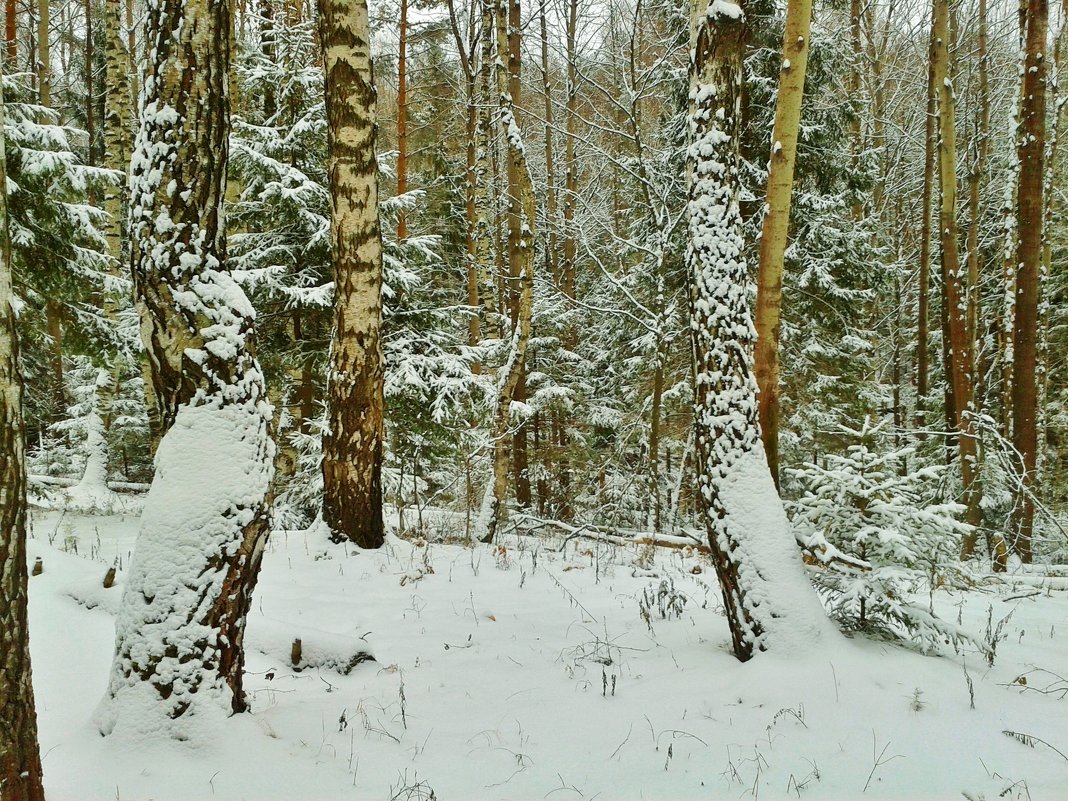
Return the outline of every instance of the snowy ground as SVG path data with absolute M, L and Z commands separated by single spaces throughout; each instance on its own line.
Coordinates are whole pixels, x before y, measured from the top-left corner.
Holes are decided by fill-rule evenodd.
M 1025 584 L 937 597 L 939 611 L 983 633 L 989 609 L 995 624 L 1011 612 L 993 669 L 976 652 L 929 658 L 889 644 L 844 637 L 803 658 L 763 655 L 743 666 L 732 657 L 714 574 L 700 559 L 660 547 L 655 554 L 576 540 L 566 544 L 507 538 L 504 549 L 391 541 L 381 552 L 349 552 L 314 533 L 277 533 L 272 539 L 249 622 L 247 678 L 253 713 L 232 718 L 209 742 L 136 742 L 99 735 L 90 720 L 106 686 L 123 573 L 110 591 L 100 585 L 108 564 L 128 565 L 137 532 L 137 514 L 100 517 L 35 510 L 29 558 L 42 558 L 45 572 L 31 579 L 31 639 L 46 784 L 50 801 L 410 799 L 473 801 L 484 799 L 861 799 L 1068 799 L 1068 697 L 1068 596 L 1063 587 L 1038 590 Z M 664 605 L 685 603 L 678 616 L 654 598 L 648 624 L 638 599 L 666 579 Z M 293 638 L 302 638 L 305 666 L 298 672 L 289 664 Z M 377 661 L 357 664 L 347 676 L 339 672 L 361 650 L 372 650 Z M 966 672 L 975 686 L 971 710 Z

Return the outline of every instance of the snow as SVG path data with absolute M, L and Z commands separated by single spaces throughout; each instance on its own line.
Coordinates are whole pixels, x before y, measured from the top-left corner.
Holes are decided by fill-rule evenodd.
M 989 611 L 995 624 L 1011 612 L 993 669 L 973 650 L 934 658 L 874 640 L 833 637 L 803 658 L 769 652 L 743 665 L 733 657 L 713 570 L 703 556 L 661 547 L 647 560 L 639 548 L 573 541 L 501 538 L 501 546 L 464 547 L 389 539 L 381 551 L 348 550 L 327 542 L 322 532 L 273 532 L 248 624 L 250 713 L 221 719 L 199 739 L 179 742 L 158 731 L 139 738 L 101 737 L 90 719 L 109 672 L 116 601 L 134 572 L 126 567 L 139 524 L 134 516 L 97 517 L 35 509 L 28 559 L 43 558 L 45 571 L 30 582 L 31 642 L 47 796 L 60 801 L 239 799 L 278 801 L 390 797 L 421 782 L 441 799 L 613 798 L 682 799 L 734 798 L 887 799 L 1008 798 L 1059 801 L 1068 785 L 1068 761 L 1041 743 L 1032 748 L 1002 732 L 1030 734 L 1068 753 L 1064 693 L 1042 694 L 1068 662 L 1068 593 L 1018 583 L 1032 575 L 958 594 L 936 593 L 938 612 L 981 634 Z M 378 661 L 358 663 L 347 676 L 325 666 L 291 669 L 288 646 L 301 636 L 305 652 L 341 653 L 366 643 Z M 685 601 L 681 614 L 640 616 L 639 597 L 667 580 Z M 83 540 L 79 557 L 47 544 L 61 518 Z M 122 564 L 116 588 L 99 587 L 108 564 Z M 971 709 L 965 671 L 974 683 L 975 709 Z M 199 478 L 196 491 L 210 491 L 211 479 Z M 93 560 L 86 545 L 99 537 Z
M 156 473 L 142 515 L 139 534 L 116 626 L 116 655 L 108 691 L 96 718 L 102 734 L 122 729 L 129 737 L 141 737 L 167 723 L 175 737 L 191 739 L 226 716 L 230 706 L 230 691 L 211 670 L 204 670 L 200 656 L 212 661 L 218 645 L 218 632 L 202 622 L 221 592 L 229 564 L 217 555 L 235 556 L 240 551 L 243 533 L 268 491 L 272 472 L 273 447 L 266 435 L 267 418 L 251 404 L 183 405 L 156 454 Z M 139 674 L 145 670 L 174 688 L 164 695 Z

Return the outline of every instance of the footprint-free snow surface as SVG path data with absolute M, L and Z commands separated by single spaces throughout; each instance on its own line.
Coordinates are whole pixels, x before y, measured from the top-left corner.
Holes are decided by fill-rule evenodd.
M 1068 799 L 1068 600 L 1064 579 L 1023 579 L 935 597 L 936 610 L 978 633 L 1006 618 L 992 669 L 977 650 L 928 657 L 885 642 L 835 636 L 806 653 L 764 654 L 743 665 L 732 657 L 716 579 L 704 557 L 679 550 L 506 537 L 501 546 L 466 547 L 391 538 L 381 551 L 369 552 L 328 544 L 321 531 L 273 533 L 248 625 L 246 683 L 252 710 L 185 742 L 100 735 L 92 719 L 107 682 L 124 571 L 110 590 L 100 584 L 109 564 L 128 565 L 138 526 L 137 515 L 96 517 L 37 510 L 29 559 L 42 558 L 44 573 L 31 579 L 31 643 L 46 785 L 50 801 L 418 799 L 453 801 L 548 799 L 945 799 Z M 292 665 L 293 640 L 301 639 L 300 663 Z

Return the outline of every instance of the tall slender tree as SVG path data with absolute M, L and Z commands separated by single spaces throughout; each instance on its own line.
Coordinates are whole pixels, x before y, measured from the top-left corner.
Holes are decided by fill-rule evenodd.
M 943 301 L 949 334 L 949 380 L 952 385 L 952 417 L 957 436 L 967 521 L 974 529 L 962 542 L 962 558 L 971 557 L 976 545 L 976 532 L 981 522 L 981 493 L 978 478 L 978 454 L 973 403 L 972 344 L 968 341 L 967 318 L 967 290 L 959 251 L 957 217 L 956 103 L 954 85 L 955 75 L 950 28 L 950 0 L 934 0 L 931 37 L 931 51 L 934 84 L 938 91 L 937 136 L 939 160 L 939 222 L 942 271 L 945 278 Z
M 102 733 L 163 729 L 180 738 L 188 735 L 190 716 L 213 720 L 247 709 L 242 687 L 244 627 L 268 532 L 268 495 L 273 469 L 274 446 L 268 430 L 272 414 L 262 374 L 253 353 L 254 310 L 227 268 L 224 211 L 229 130 L 230 4 L 227 0 L 149 0 L 146 29 L 150 50 L 138 134 L 133 148 L 129 215 L 134 285 L 165 432 L 157 455 L 155 477 L 148 495 L 116 625 L 116 651 L 109 688 L 97 718 Z
M 502 55 L 509 47 L 507 28 L 498 22 L 508 13 L 504 0 L 483 0 L 484 31 L 497 30 L 495 70 L 497 81 L 497 113 L 502 136 L 505 141 L 510 170 L 514 173 L 516 184 L 518 224 L 518 239 L 516 243 L 518 291 L 515 306 L 515 316 L 507 358 L 498 373 L 493 435 L 492 477 L 485 490 L 476 529 L 478 538 L 484 542 L 492 542 L 503 514 L 508 492 L 509 454 L 509 436 L 512 403 L 516 398 L 516 389 L 523 375 L 523 365 L 531 333 L 534 287 L 536 219 L 536 200 L 521 128 L 516 119 L 510 86 L 511 76 L 501 68 Z
M 27 610 L 26 494 L 25 436 L 22 407 L 24 393 L 13 299 L 11 257 L 6 195 L 6 162 L 3 139 L 0 135 L 0 455 L 0 619 L 0 797 L 5 801 L 43 801 L 42 767 L 37 738 L 36 710 L 31 675 Z M 4 122 L 3 94 L 0 86 L 0 131 Z
M 337 541 L 347 540 L 366 548 L 379 548 L 384 542 L 381 477 L 384 434 L 383 364 L 380 337 L 382 293 L 382 248 L 378 204 L 378 174 L 375 150 L 376 120 L 376 96 L 372 70 L 367 0 L 319 0 L 320 38 L 324 56 L 332 242 L 335 280 L 335 323 L 331 346 L 328 393 L 328 429 L 323 438 L 324 520 Z
M 694 0 L 691 10 L 691 50 L 687 163 L 689 176 L 687 260 L 694 367 L 694 434 L 702 518 L 720 583 L 736 656 L 744 662 L 760 650 L 781 649 L 818 641 L 828 625 L 820 605 L 803 572 L 800 556 L 771 478 L 760 437 L 753 363 L 755 332 L 748 303 L 749 284 L 739 207 L 739 117 L 746 24 L 742 7 L 726 0 Z
M 1035 505 L 1034 494 L 1037 489 L 1037 409 L 1038 381 L 1037 362 L 1038 318 L 1045 190 L 1044 183 L 1046 136 L 1046 101 L 1047 83 L 1046 54 L 1048 30 L 1048 0 L 1027 0 L 1018 147 L 1019 172 L 1017 196 L 1016 298 L 1013 337 L 1013 367 L 1012 400 L 1013 444 L 1023 459 L 1023 474 L 1014 511 L 1012 536 L 1015 551 L 1023 562 L 1031 563 Z
M 783 56 L 772 137 L 765 211 L 760 239 L 755 321 L 757 334 L 755 368 L 759 394 L 759 419 L 770 471 L 777 488 L 779 484 L 778 434 L 779 430 L 779 332 L 784 258 L 789 228 L 794 167 L 809 47 L 812 0 L 790 0 L 787 6 L 783 46 Z

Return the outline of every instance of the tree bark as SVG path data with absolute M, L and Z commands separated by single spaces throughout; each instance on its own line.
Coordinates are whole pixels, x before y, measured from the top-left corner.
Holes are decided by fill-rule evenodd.
M 399 39 L 398 73 L 397 114 L 396 130 L 398 151 L 396 168 L 397 172 L 397 195 L 404 195 L 408 190 L 408 181 L 407 86 L 408 14 L 408 0 L 400 0 Z M 405 209 L 401 208 L 398 213 L 397 234 L 398 240 L 404 240 L 407 235 L 407 225 Z
M 5 71 L 10 71 L 16 69 L 18 57 L 17 24 L 17 4 L 16 0 L 6 0 L 5 7 L 5 16 L 6 60 Z
M 1032 540 L 1034 513 L 1033 495 L 1037 490 L 1037 333 L 1040 292 L 1039 280 L 1043 233 L 1044 201 L 1044 170 L 1046 135 L 1046 42 L 1048 31 L 1048 0 L 1028 0 L 1024 56 L 1023 87 L 1020 115 L 1021 136 L 1018 141 L 1019 172 L 1017 198 L 1016 303 L 1013 337 L 1013 382 L 1012 387 L 1013 443 L 1023 459 L 1022 487 L 1017 495 L 1013 518 L 1013 548 L 1024 564 L 1032 561 Z
M 378 174 L 375 150 L 376 126 L 376 98 L 371 59 L 367 0 L 319 0 L 320 34 L 325 63 L 330 187 L 332 202 L 332 239 L 335 281 L 335 326 L 332 340 L 328 390 L 328 432 L 323 436 L 324 518 L 336 541 L 350 541 L 364 548 L 378 548 L 384 543 L 381 476 L 384 436 L 383 362 L 380 338 L 382 279 L 382 250 L 378 205 Z
M 963 538 L 961 559 L 972 557 L 982 517 L 974 417 L 971 359 L 972 348 L 968 340 L 967 319 L 967 293 L 963 279 L 958 243 L 958 230 L 956 220 L 957 191 L 954 75 L 950 23 L 949 0 L 934 0 L 931 39 L 932 72 L 938 93 L 938 137 L 940 202 L 939 211 L 940 245 L 944 279 L 944 305 L 949 336 L 949 379 L 952 384 L 952 419 L 957 435 L 967 521 L 974 530 Z
M 935 144 L 936 90 L 934 83 L 933 56 L 929 51 L 927 90 L 927 103 L 924 132 L 924 162 L 918 280 L 916 364 L 916 397 L 915 424 L 920 431 L 919 438 L 925 439 L 926 417 L 926 406 L 929 388 L 930 253 L 932 218 L 932 200 L 935 177 Z
M 27 610 L 26 495 L 25 435 L 22 407 L 24 392 L 19 355 L 18 336 L 13 301 L 11 257 L 6 198 L 6 164 L 3 141 L 0 136 L 0 454 L 0 571 L 0 796 L 6 801 L 44 801 L 41 761 L 37 738 L 36 712 L 31 672 Z M 4 121 L 2 88 L 0 90 L 0 129 Z
M 153 366 L 153 380 L 166 427 L 116 625 L 116 651 L 108 692 L 96 719 L 103 735 L 122 727 L 134 733 L 164 731 L 180 739 L 190 736 L 190 716 L 218 720 L 247 708 L 242 686 L 244 626 L 268 533 L 269 495 L 274 453 L 264 378 L 254 357 L 253 308 L 227 269 L 223 200 L 225 196 L 229 127 L 230 3 L 225 0 L 149 0 L 145 30 L 152 52 L 132 161 L 130 203 L 131 259 L 143 338 Z
M 784 257 L 788 237 L 794 168 L 808 54 L 812 0 L 790 0 L 787 7 L 780 81 L 774 121 L 766 200 L 759 250 L 755 323 L 757 335 L 755 359 L 755 370 L 758 387 L 759 418 L 765 450 L 774 484 L 779 488 L 779 464 L 778 441 L 780 409 L 779 384 L 779 336 Z
M 531 329 L 534 281 L 534 266 L 536 227 L 536 201 L 521 131 L 515 117 L 509 76 L 500 67 L 500 56 L 509 46 L 508 37 L 502 26 L 498 25 L 496 68 L 498 92 L 498 119 L 511 168 L 515 173 L 519 204 L 519 239 L 517 243 L 519 293 L 516 306 L 516 318 L 506 363 L 499 369 L 493 436 L 493 476 L 485 491 L 477 524 L 477 536 L 483 542 L 493 542 L 507 497 L 509 468 L 508 434 L 515 389 L 521 377 Z M 482 0 L 484 11 L 483 17 L 489 24 L 485 31 L 494 31 L 493 16 L 506 14 L 505 0 Z M 492 2 L 492 11 L 487 11 Z
M 756 336 L 748 304 L 749 285 L 739 207 L 739 107 L 746 28 L 741 7 L 723 0 L 696 0 L 692 7 L 688 160 L 688 240 L 686 259 L 688 269 L 692 343 L 695 369 L 694 432 L 702 517 L 720 584 L 736 657 L 745 662 L 759 650 L 799 648 L 819 641 L 828 623 L 808 581 L 769 472 L 760 438 L 752 350 Z

